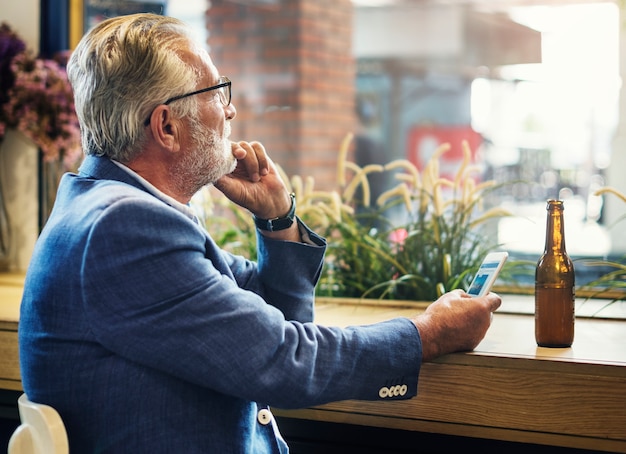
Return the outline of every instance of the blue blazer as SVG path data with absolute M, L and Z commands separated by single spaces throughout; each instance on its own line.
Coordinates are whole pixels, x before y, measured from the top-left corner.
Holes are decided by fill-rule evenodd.
M 421 342 L 415 326 L 405 317 L 378 324 L 344 329 L 314 325 L 314 287 L 320 274 L 325 248 L 324 240 L 310 232 L 315 245 L 271 240 L 259 235 L 258 264 L 221 251 L 206 231 L 181 207 L 105 157 L 86 157 L 78 174 L 66 174 L 61 181 L 54 209 L 38 240 L 27 273 L 19 323 L 20 364 L 24 389 L 31 400 L 51 405 L 58 410 L 66 426 L 72 453 L 254 453 L 281 453 L 288 452 L 268 407 L 305 407 L 345 399 L 406 399 L 415 395 L 421 359 Z

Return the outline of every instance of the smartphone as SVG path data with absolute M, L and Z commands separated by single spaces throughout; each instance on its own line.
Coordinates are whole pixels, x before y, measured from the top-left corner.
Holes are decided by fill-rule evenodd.
M 504 264 L 508 257 L 508 252 L 491 252 L 485 257 L 471 283 L 467 292 L 469 295 L 476 296 L 481 296 L 487 294 L 490 290 Z

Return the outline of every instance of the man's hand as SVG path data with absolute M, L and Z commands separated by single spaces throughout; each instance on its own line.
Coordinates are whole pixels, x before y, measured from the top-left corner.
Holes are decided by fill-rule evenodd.
M 238 161 L 236 168 L 232 173 L 221 178 L 215 183 L 215 187 L 225 194 L 231 201 L 247 209 L 260 218 L 268 219 L 285 215 L 290 210 L 291 202 L 287 188 L 277 172 L 274 164 L 267 154 L 262 144 L 258 142 L 232 142 L 232 153 Z
M 473 350 L 484 337 L 491 323 L 492 313 L 501 305 L 501 299 L 498 295 L 493 293 L 480 297 L 472 297 L 461 290 L 456 290 L 443 295 L 428 307 L 424 313 L 411 319 L 419 330 L 422 341 L 423 361 L 427 361 L 448 353 Z
M 274 164 L 261 143 L 241 141 L 231 143 L 233 155 L 238 161 L 236 168 L 232 173 L 221 178 L 215 183 L 215 187 L 233 202 L 247 209 L 258 218 L 269 219 L 285 216 L 291 208 L 291 197 Z M 275 232 L 263 232 L 263 234 L 277 239 L 300 241 L 299 229 L 295 221 L 291 228 Z

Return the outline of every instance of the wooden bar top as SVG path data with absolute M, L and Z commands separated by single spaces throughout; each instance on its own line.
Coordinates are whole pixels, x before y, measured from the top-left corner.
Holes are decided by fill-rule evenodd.
M 492 324 L 484 339 L 473 352 L 445 356 L 436 361 L 442 363 L 448 362 L 474 364 L 484 364 L 487 357 L 513 358 L 521 358 L 554 362 L 602 364 L 626 367 L 626 320 L 607 318 L 577 317 L 575 324 L 575 339 L 571 348 L 546 348 L 537 346 L 534 337 L 534 318 L 525 314 L 513 314 L 505 311 L 510 308 L 503 302 L 503 310 L 498 310 L 494 315 Z M 402 302 L 399 307 L 389 303 L 380 306 L 374 302 L 362 302 L 362 300 L 338 300 L 319 298 L 316 305 L 316 322 L 320 324 L 342 326 L 372 323 L 399 316 L 412 316 L 424 309 L 425 303 Z M 510 298 L 517 299 L 517 296 L 504 295 L 503 300 Z M 527 303 L 533 306 L 532 298 L 526 297 Z M 620 371 L 626 375 L 626 368 Z
M 508 295 L 503 295 L 503 307 L 494 316 L 492 325 L 484 339 L 473 352 L 447 355 L 422 366 L 417 397 L 407 401 L 383 402 L 344 401 L 313 408 L 293 411 L 274 410 L 278 415 L 292 418 L 398 429 L 612 452 L 626 453 L 626 321 L 614 316 L 623 309 L 623 302 L 617 302 L 608 318 L 576 317 L 575 340 L 571 348 L 543 348 L 536 345 L 534 335 L 533 298 L 510 295 L 515 304 L 507 303 Z M 411 316 L 424 307 L 418 303 L 403 303 L 403 307 L 383 306 L 353 302 L 339 303 L 323 299 L 317 302 L 316 319 L 317 323 L 343 326 L 372 323 L 395 316 Z M 520 303 L 527 304 L 523 314 L 506 313 Z M 584 310 L 596 312 L 590 303 Z
M 625 302 L 614 303 L 606 318 L 580 316 L 597 312 L 592 304 L 578 303 L 574 342 L 571 348 L 540 348 L 534 342 L 533 297 L 503 294 L 503 306 L 494 316 L 492 325 L 483 341 L 473 352 L 450 354 L 422 366 L 417 397 L 406 401 L 379 402 L 345 401 L 312 408 L 290 411 L 274 409 L 275 414 L 292 418 L 369 426 L 605 451 L 626 453 L 626 320 L 622 319 Z M 0 274 L 0 389 L 21 390 L 18 359 L 17 330 L 24 275 L 14 274 Z M 426 308 L 426 303 L 404 302 L 388 302 L 318 298 L 316 306 L 316 322 L 327 325 L 342 326 L 367 324 L 399 316 L 410 316 Z
M 19 308 L 23 292 L 24 274 L 20 273 L 0 273 L 0 389 L 21 390 L 21 381 L 19 369 L 17 333 L 17 329 L 19 318 Z

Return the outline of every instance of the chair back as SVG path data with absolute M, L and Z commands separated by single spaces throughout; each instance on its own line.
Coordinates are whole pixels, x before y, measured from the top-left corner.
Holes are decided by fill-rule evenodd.
M 18 398 L 18 406 L 21 424 L 11 436 L 8 447 L 8 454 L 69 454 L 69 446 L 66 431 L 62 419 L 56 410 L 50 406 L 29 401 L 25 393 Z

